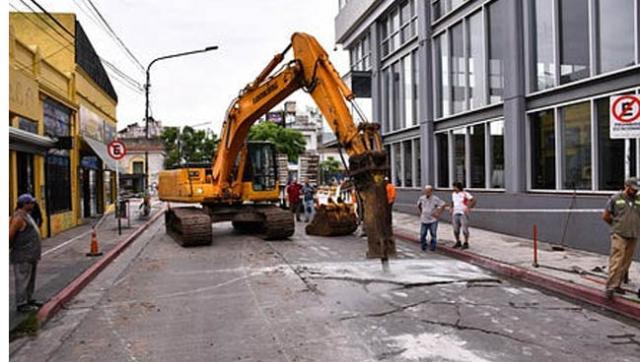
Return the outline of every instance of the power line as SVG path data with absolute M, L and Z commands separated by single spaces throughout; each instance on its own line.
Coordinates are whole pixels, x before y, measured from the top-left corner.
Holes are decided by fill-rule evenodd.
M 74 34 L 72 33 L 54 17 L 46 10 L 35 0 L 29 0 L 33 3 L 44 13 L 56 24 L 62 29 L 69 35 L 73 38 L 75 38 Z M 20 1 L 24 3 L 22 0 Z
M 88 3 L 108 29 L 110 33 L 114 36 L 116 40 L 131 58 L 139 67 L 144 73 L 145 67 L 141 63 L 124 43 L 121 38 L 117 35 L 113 29 L 91 0 L 83 0 Z
M 30 18 L 23 12 L 21 11 L 12 4 L 9 5 L 30 22 L 41 30 L 57 43 L 63 46 L 63 48 L 58 50 L 53 53 L 48 55 L 47 58 L 70 46 L 75 46 L 74 42 L 67 39 L 40 14 L 37 12 L 22 0 L 18 0 L 22 3 L 41 19 L 43 23 L 53 30 L 59 35 L 69 44 L 66 45 L 37 23 Z M 127 84 L 123 83 L 123 81 L 129 82 L 129 88 L 141 94 L 143 89 L 141 84 L 132 77 L 127 74 L 112 63 L 101 57 L 100 60 L 112 70 L 112 74 L 119 76 L 121 79 L 115 78 L 113 79 L 126 86 Z M 74 36 L 71 37 L 75 40 Z

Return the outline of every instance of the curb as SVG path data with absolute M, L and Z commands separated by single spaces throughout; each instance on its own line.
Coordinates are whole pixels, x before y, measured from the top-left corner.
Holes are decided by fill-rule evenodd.
M 162 207 L 157 213 L 125 239 L 121 241 L 102 257 L 55 295 L 41 307 L 37 314 L 38 320 L 41 326 L 49 320 L 61 309 L 63 305 L 71 300 L 75 296 L 124 250 L 139 236 L 164 213 L 165 207 Z
M 521 281 L 540 288 L 596 306 L 622 315 L 640 322 L 640 304 L 620 297 L 615 297 L 610 300 L 605 297 L 604 291 L 576 284 L 572 282 L 548 276 L 487 257 L 470 252 L 456 249 L 448 246 L 438 245 L 437 249 L 441 253 L 470 263 L 492 271 L 498 274 Z M 401 239 L 417 243 L 419 243 L 419 239 L 403 232 L 394 230 L 394 235 Z

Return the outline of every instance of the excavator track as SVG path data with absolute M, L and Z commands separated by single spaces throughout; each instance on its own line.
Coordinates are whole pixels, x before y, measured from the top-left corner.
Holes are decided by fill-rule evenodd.
M 259 209 L 258 212 L 264 216 L 264 221 L 257 236 L 265 240 L 276 240 L 285 239 L 293 235 L 295 231 L 295 225 L 294 218 L 292 213 L 274 206 Z
M 191 246 L 210 245 L 212 242 L 212 232 L 211 219 L 208 213 L 203 208 L 189 207 L 170 208 L 165 213 L 165 220 L 166 232 L 179 244 L 183 246 Z

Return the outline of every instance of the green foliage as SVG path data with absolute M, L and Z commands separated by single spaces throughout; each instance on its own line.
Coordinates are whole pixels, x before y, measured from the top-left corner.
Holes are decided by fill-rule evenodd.
M 325 159 L 327 160 L 321 162 L 319 165 L 321 170 L 326 174 L 335 174 L 343 170 L 342 163 L 334 158 L 330 156 Z
M 186 125 L 181 131 L 176 127 L 165 127 L 161 136 L 164 143 L 166 156 L 164 164 L 165 168 L 169 168 L 183 163 L 198 162 L 211 162 L 219 141 L 215 133 L 202 130 L 197 130 Z
M 249 140 L 266 141 L 270 141 L 275 145 L 277 152 L 287 154 L 289 161 L 293 162 L 297 162 L 299 155 L 305 151 L 306 142 L 301 132 L 290 128 L 283 128 L 271 122 L 264 122 L 251 126 L 249 133 Z

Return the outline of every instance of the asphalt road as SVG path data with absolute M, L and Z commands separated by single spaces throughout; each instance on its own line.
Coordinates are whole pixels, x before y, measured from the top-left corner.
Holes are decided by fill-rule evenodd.
M 234 233 L 229 223 L 215 224 L 213 246 L 183 249 L 164 234 L 163 220 L 159 220 L 36 337 L 12 342 L 10 359 L 17 361 L 452 361 L 638 361 L 640 354 L 640 326 L 500 278 L 477 267 L 432 253 L 422 253 L 416 245 L 398 241 L 399 257 L 392 260 L 390 273 L 382 272 L 379 260 L 364 260 L 366 241 L 357 237 L 325 238 L 304 236 L 303 224 L 298 224 L 296 236 L 289 241 L 270 242 Z

